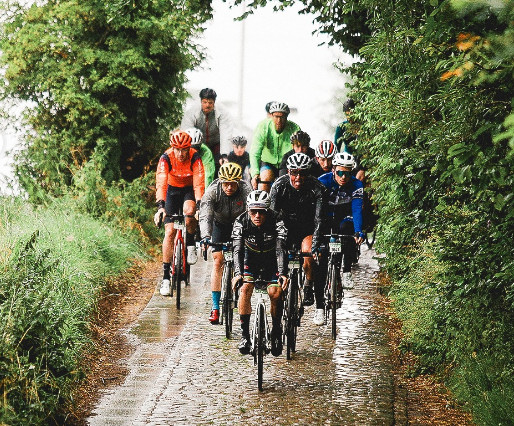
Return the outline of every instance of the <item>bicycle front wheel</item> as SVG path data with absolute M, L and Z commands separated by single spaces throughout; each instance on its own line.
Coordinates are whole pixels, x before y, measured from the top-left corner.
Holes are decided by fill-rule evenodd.
M 266 340 L 266 332 L 265 319 L 264 317 L 265 313 L 262 305 L 258 305 L 257 308 L 256 317 L 258 322 L 257 327 L 257 356 L 258 378 L 258 387 L 259 391 L 263 391 L 263 366 L 265 350 Z
M 181 240 L 178 240 L 175 246 L 174 255 L 175 262 L 174 267 L 175 272 L 173 277 L 176 288 L 176 305 L 177 309 L 180 309 L 181 284 L 183 272 L 183 244 Z
M 232 269 L 230 265 L 226 263 L 223 270 L 222 281 L 222 312 L 221 319 L 225 324 L 225 328 L 226 338 L 230 340 L 232 334 L 233 311 L 234 307 L 233 294 L 231 284 Z
M 290 286 L 287 295 L 287 321 L 286 325 L 287 335 L 287 359 L 290 360 L 291 358 L 291 353 L 295 352 L 296 346 L 297 327 L 298 319 L 298 273 L 294 272 L 291 278 Z
M 337 270 L 335 265 L 331 264 L 329 268 L 330 292 L 331 317 L 331 331 L 332 339 L 336 340 L 336 320 L 337 298 Z

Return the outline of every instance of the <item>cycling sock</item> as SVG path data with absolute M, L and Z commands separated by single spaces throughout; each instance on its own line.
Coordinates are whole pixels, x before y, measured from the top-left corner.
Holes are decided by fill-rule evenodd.
M 250 337 L 250 314 L 246 314 L 242 315 L 238 315 L 241 319 L 241 329 L 243 333 L 243 336 L 248 337 Z
M 219 310 L 220 308 L 219 303 L 220 301 L 221 291 L 212 291 L 212 309 L 215 310 Z
M 163 263 L 163 279 L 170 279 L 170 269 L 171 263 Z

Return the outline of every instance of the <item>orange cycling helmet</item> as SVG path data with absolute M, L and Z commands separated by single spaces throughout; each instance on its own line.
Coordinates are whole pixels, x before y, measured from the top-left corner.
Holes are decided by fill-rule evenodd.
M 191 137 L 187 132 L 179 130 L 180 131 L 173 132 L 170 136 L 170 143 L 171 147 L 179 149 L 183 149 L 191 147 L 192 138 Z

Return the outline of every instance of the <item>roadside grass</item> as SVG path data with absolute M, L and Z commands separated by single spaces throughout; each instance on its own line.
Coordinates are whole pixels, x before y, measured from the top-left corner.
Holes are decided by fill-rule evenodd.
M 78 367 L 80 358 L 90 338 L 89 321 L 108 278 L 115 276 L 126 270 L 134 260 L 145 258 L 145 252 L 135 233 L 125 232 L 74 210 L 73 201 L 58 200 L 43 208 L 35 209 L 20 198 L 0 198 L 0 313 L 0 396 L 0 424 L 63 424 L 60 409 L 69 398 L 73 386 L 84 376 Z

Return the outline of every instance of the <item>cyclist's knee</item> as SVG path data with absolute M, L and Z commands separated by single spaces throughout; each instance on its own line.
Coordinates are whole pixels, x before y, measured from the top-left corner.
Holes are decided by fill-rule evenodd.
M 221 269 L 223 264 L 223 257 L 222 252 L 213 252 L 212 254 L 213 260 L 213 264 L 214 268 L 219 269 Z

